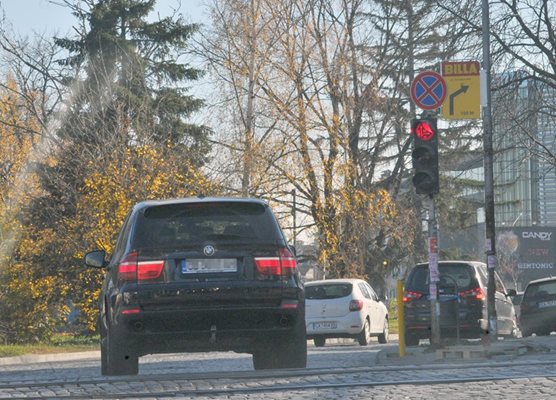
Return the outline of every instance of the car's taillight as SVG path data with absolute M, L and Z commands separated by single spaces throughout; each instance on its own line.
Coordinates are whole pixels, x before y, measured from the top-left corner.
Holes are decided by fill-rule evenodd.
M 254 259 L 256 266 L 258 272 L 263 275 L 281 275 L 280 261 L 279 257 L 255 257 Z
M 419 299 L 423 296 L 423 293 L 414 291 L 404 290 L 403 301 L 404 303 Z
M 156 261 L 144 261 L 138 262 L 138 281 L 158 279 L 162 272 L 164 265 L 164 260 L 158 260 Z
M 118 267 L 118 279 L 121 281 L 135 281 L 137 278 L 137 266 L 138 256 L 137 252 L 132 252 L 127 255 L 124 258 L 120 263 Z
M 480 288 L 474 288 L 470 289 L 467 289 L 469 290 L 459 292 L 459 296 L 462 298 L 466 298 L 468 299 L 470 298 L 480 300 L 484 300 L 486 297 L 484 291 Z
M 362 309 L 364 304 L 362 300 L 351 300 L 349 306 L 349 311 L 358 311 Z
M 162 272 L 164 265 L 164 260 L 146 261 L 138 261 L 138 252 L 131 252 L 121 261 L 118 267 L 118 279 L 121 281 L 144 281 L 153 280 L 159 278 Z
M 254 259 L 257 270 L 261 275 L 276 276 L 291 276 L 295 274 L 297 270 L 297 262 L 295 257 L 288 248 L 281 248 L 279 251 L 278 257 L 255 257 Z
M 295 257 L 292 253 L 288 248 L 281 248 L 279 252 L 281 264 L 282 271 L 282 275 L 289 276 L 294 276 L 297 271 L 297 262 Z

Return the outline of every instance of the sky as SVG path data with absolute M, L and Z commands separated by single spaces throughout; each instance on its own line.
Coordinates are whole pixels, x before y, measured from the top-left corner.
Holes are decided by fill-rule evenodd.
M 77 21 L 71 13 L 69 9 L 63 6 L 63 0 L 0 0 L 0 8 L 5 17 L 6 23 L 12 25 L 13 29 L 23 36 L 37 34 L 53 34 L 55 33 L 60 35 L 71 32 L 71 26 Z M 204 15 L 206 10 L 202 0 L 157 0 L 155 11 L 159 13 L 163 17 L 169 15 L 173 10 L 178 8 L 185 18 L 186 22 L 198 22 L 202 23 L 205 19 Z
M 72 25 L 77 23 L 76 19 L 64 4 L 64 0 L 0 0 L 0 15 L 4 15 L 7 30 L 12 31 L 17 35 L 31 37 L 36 34 L 61 37 L 73 35 Z M 207 23 L 207 3 L 211 0 L 156 0 L 155 10 L 162 18 L 172 14 L 174 9 L 179 9 L 178 13 L 182 14 L 186 23 Z M 200 99 L 210 102 L 209 98 L 213 88 L 204 78 L 191 84 L 190 93 Z M 207 115 L 200 111 L 191 117 L 193 123 L 202 123 L 207 124 Z M 191 65 L 203 69 L 201 63 L 193 59 L 188 61 Z M 71 3 L 80 0 L 66 0 Z M 152 14 L 154 20 L 157 14 Z

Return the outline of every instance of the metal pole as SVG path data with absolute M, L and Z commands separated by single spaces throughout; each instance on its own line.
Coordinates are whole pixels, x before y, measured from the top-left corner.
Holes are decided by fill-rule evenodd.
M 397 288 L 396 293 L 398 316 L 398 321 L 399 343 L 399 354 L 400 358 L 404 358 L 406 354 L 405 333 L 404 308 L 403 299 L 403 293 L 404 287 L 402 279 L 397 279 Z
M 439 323 L 440 315 L 440 310 L 438 300 L 438 282 L 439 278 L 438 263 L 438 234 L 436 214 L 436 203 L 433 195 L 431 195 L 430 208 L 431 212 L 429 226 L 429 242 L 428 246 L 429 258 L 428 262 L 429 268 L 429 291 L 431 311 L 431 346 L 436 346 L 440 345 L 440 328 Z
M 293 243 L 295 249 L 296 247 L 296 239 L 297 235 L 296 230 L 297 232 L 296 221 L 296 190 L 292 189 L 291 193 L 293 197 L 292 218 L 293 216 Z
M 485 190 L 485 216 L 486 238 L 485 244 L 488 270 L 487 301 L 488 323 L 487 333 L 492 342 L 497 340 L 497 315 L 495 305 L 495 273 L 496 261 L 495 236 L 494 191 L 493 156 L 493 140 L 492 138 L 493 130 L 491 110 L 491 77 L 490 73 L 491 69 L 490 58 L 490 31 L 489 8 L 488 0 L 482 0 L 482 22 L 483 44 L 483 64 L 484 84 L 481 89 L 485 91 L 484 99 L 486 104 L 483 104 L 484 154 Z

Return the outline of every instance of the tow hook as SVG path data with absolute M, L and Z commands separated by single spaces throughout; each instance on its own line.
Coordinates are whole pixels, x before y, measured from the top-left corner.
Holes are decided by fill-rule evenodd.
M 210 337 L 209 342 L 212 344 L 216 343 L 216 325 L 212 325 L 210 331 Z

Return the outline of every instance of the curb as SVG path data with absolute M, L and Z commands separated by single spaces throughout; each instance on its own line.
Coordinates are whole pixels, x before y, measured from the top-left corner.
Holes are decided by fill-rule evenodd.
M 4 357 L 0 358 L 0 366 L 19 365 L 23 364 L 42 363 L 61 361 L 91 360 L 100 360 L 100 351 L 91 351 L 87 352 L 80 352 L 62 353 L 46 354 L 26 355 L 11 357 Z

